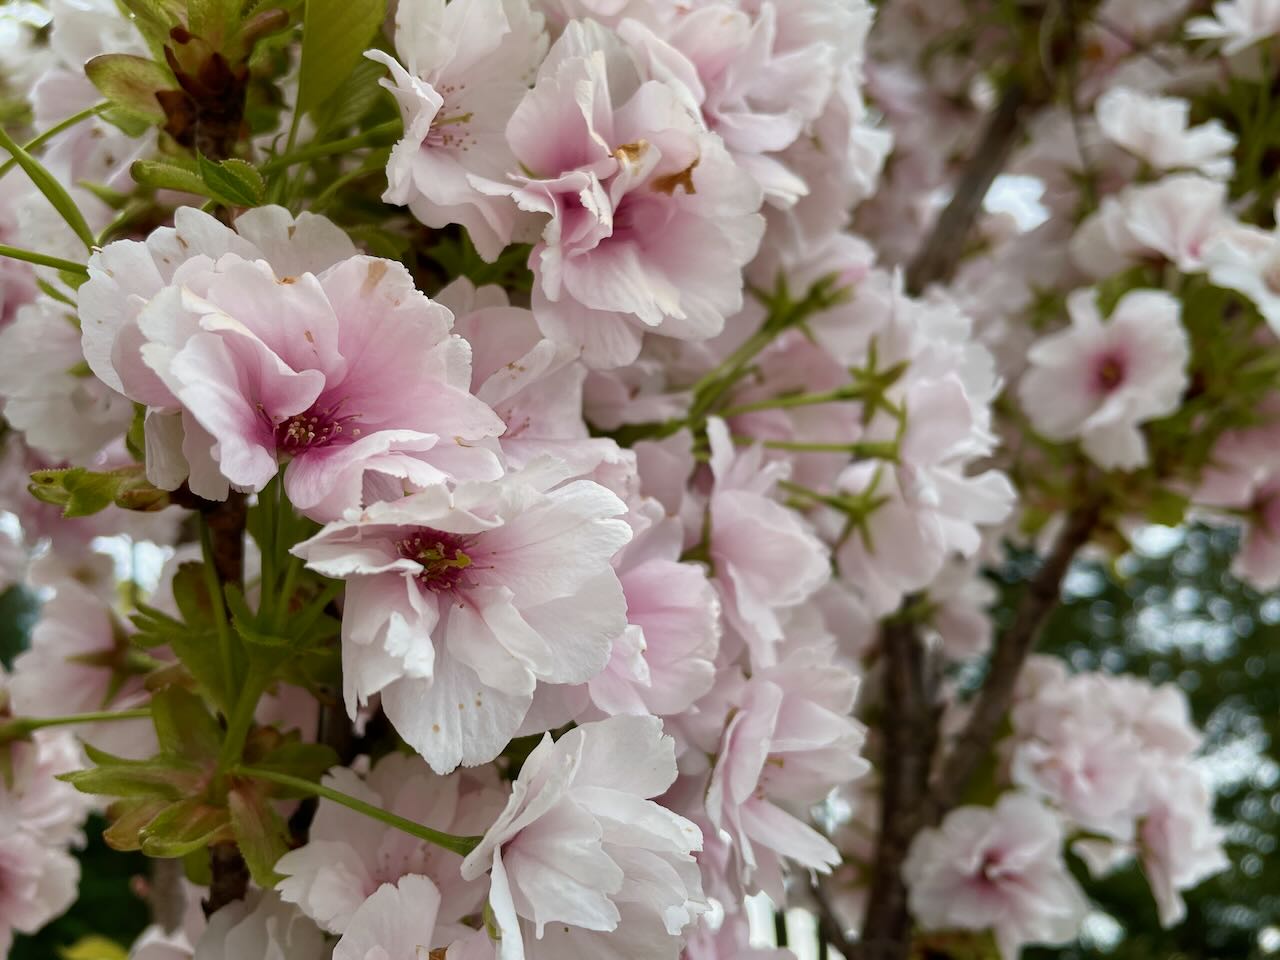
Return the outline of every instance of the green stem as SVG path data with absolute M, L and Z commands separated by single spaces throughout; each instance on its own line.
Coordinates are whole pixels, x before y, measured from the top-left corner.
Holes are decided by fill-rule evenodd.
M 38 135 L 23 145 L 23 149 L 28 152 L 35 150 L 60 133 L 86 120 L 103 112 L 109 108 L 110 104 L 103 102 L 71 116 L 56 124 Z M 17 164 L 17 160 L 12 157 L 0 166 L 0 179 L 8 174 Z
M 464 837 L 440 832 L 318 783 L 275 771 L 246 766 L 240 766 L 231 770 L 232 775 L 273 783 L 310 795 L 326 799 L 393 827 L 417 838 L 463 856 L 469 854 L 484 838 L 477 836 Z
M 749 436 L 734 435 L 733 440 L 740 445 L 750 445 L 759 443 L 766 448 L 799 452 L 842 453 L 865 459 L 880 459 L 896 462 L 899 454 L 898 445 L 891 441 L 877 441 L 846 443 L 827 443 L 773 440 L 758 440 Z
M 283 584 L 276 599 L 277 604 L 272 620 L 273 631 L 277 632 L 284 626 L 283 622 L 289 613 L 289 602 L 296 589 L 296 582 L 303 565 L 302 559 L 289 555 L 287 562 Z
M 863 398 L 865 391 L 858 387 L 844 387 L 838 389 L 821 393 L 782 395 L 736 406 L 721 411 L 720 416 L 726 419 L 754 412 L 773 409 L 782 409 L 842 402 L 852 402 Z
M 357 180 L 372 174 L 385 171 L 386 164 L 378 164 L 377 166 L 365 167 L 364 166 L 338 177 L 327 187 L 322 191 L 312 203 L 311 210 L 316 211 L 324 209 L 337 195 L 344 188 Z
M 53 256 L 6 245 L 0 244 L 0 257 L 5 257 L 70 272 L 87 277 L 88 270 L 86 265 Z
M 403 132 L 402 120 L 396 119 L 376 126 L 360 134 L 334 141 L 308 146 L 293 152 L 289 152 L 266 163 L 260 168 L 263 173 L 270 174 L 307 161 L 341 153 L 368 146 L 384 146 L 386 138 L 397 139 Z
M 244 746 L 253 723 L 258 702 L 266 685 L 256 678 L 253 682 L 246 682 L 237 699 L 232 714 L 228 719 L 226 733 L 219 754 L 217 765 L 218 771 L 228 771 L 239 762 L 244 751 Z
M 17 717 L 0 724 L 0 742 L 9 738 L 5 735 L 12 732 L 20 736 L 43 728 L 112 721 L 151 718 L 150 707 L 116 711 L 100 711 L 53 717 Z
M 218 642 L 220 660 L 224 678 L 225 690 L 229 700 L 238 685 L 234 669 L 231 632 L 221 586 L 214 563 L 212 534 L 207 522 L 201 516 L 200 523 L 200 534 L 203 562 L 202 567 L 203 577 L 213 615 Z
M 39 190 L 90 252 L 94 247 L 94 237 L 84 217 L 65 187 L 43 164 L 13 140 L 7 132 L 0 128 L 0 146 L 10 154 L 16 164 L 22 168 L 35 187 Z
M 735 384 L 750 361 L 776 338 L 778 332 L 767 322 L 764 327 L 754 334 L 727 358 L 722 364 L 699 380 L 693 387 L 694 402 L 689 417 L 690 422 L 699 422 L 719 398 Z

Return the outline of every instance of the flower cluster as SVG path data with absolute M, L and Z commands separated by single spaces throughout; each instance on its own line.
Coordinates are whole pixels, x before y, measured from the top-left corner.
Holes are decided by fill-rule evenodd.
M 1026 5 L 982 3 L 978 29 L 959 5 L 845 0 L 428 0 L 266 3 L 53 0 L 0 10 L 0 105 L 9 164 L 0 171 L 0 581 L 43 603 L 0 697 L 0 955 L 74 901 L 78 831 L 95 795 L 109 846 L 181 862 L 186 874 L 132 950 L 135 960 L 783 959 L 750 923 L 751 901 L 819 912 L 821 935 L 847 954 L 861 934 L 908 954 L 913 939 L 945 934 L 1003 955 L 1076 938 L 1090 901 L 1063 858 L 1073 851 L 1096 873 L 1140 863 L 1166 925 L 1183 919 L 1182 893 L 1228 865 L 1183 694 L 1027 656 L 1075 553 L 1089 543 L 1121 553 L 1135 527 L 1193 516 L 1247 528 L 1234 571 L 1261 588 L 1280 584 L 1280 233 L 1269 151 L 1270 88 L 1245 59 L 1280 33 L 1268 3 L 1225 2 L 1188 21 L 1184 4 L 1104 3 L 1096 19 L 1042 21 Z M 989 571 L 1011 543 L 1047 554 L 1009 625 L 996 632 Z

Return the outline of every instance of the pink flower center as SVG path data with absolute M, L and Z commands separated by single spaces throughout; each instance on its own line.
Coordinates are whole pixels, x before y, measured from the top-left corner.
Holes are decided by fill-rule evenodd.
M 461 586 L 467 570 L 472 566 L 472 559 L 465 550 L 472 548 L 470 538 L 460 535 L 423 527 L 396 542 L 396 548 L 401 556 L 419 563 L 423 568 L 417 575 L 418 582 L 426 588 L 436 592 L 448 592 Z
M 1126 364 L 1123 357 L 1115 353 L 1105 355 L 1099 359 L 1095 372 L 1095 388 L 1102 393 L 1109 393 L 1116 389 L 1124 382 L 1126 370 Z
M 340 443 L 349 443 L 360 437 L 361 429 L 351 424 L 358 419 L 356 415 L 339 415 L 339 405 L 335 405 L 321 412 L 313 408 L 274 425 L 274 434 L 277 448 L 281 453 L 294 455 L 319 447 Z

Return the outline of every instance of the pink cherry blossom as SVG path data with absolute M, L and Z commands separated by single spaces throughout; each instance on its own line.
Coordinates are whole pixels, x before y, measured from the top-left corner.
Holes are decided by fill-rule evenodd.
M 72 310 L 44 297 L 17 310 L 14 321 L 0 330 L 0 396 L 6 421 L 24 433 L 33 447 L 54 459 L 86 464 L 108 444 L 124 435 L 133 418 L 133 404 L 98 380 L 80 373 L 84 360 Z
M 440 905 L 440 893 L 428 877 L 408 874 L 394 884 L 385 883 L 359 905 L 352 916 L 346 931 L 333 949 L 333 960 L 416 960 L 426 955 L 428 945 L 435 941 L 437 912 Z
M 1280 33 L 1280 5 L 1273 0 L 1220 0 L 1212 5 L 1212 17 L 1197 17 L 1187 23 L 1187 32 L 1190 37 L 1223 41 L 1223 50 L 1228 56 L 1233 55 L 1260 41 Z
M 145 703 L 148 697 L 142 683 L 142 668 L 129 640 L 129 631 L 105 602 L 74 580 L 61 580 L 54 597 L 43 605 L 40 617 L 32 631 L 29 648 L 15 659 L 10 687 L 13 709 L 21 715 L 39 717 L 128 708 Z M 79 735 L 91 744 L 118 755 L 144 758 L 152 754 L 156 747 L 151 721 L 145 720 L 119 721 L 79 727 Z
M 1183 272 L 1195 273 L 1204 271 L 1206 250 L 1229 223 L 1226 210 L 1226 188 L 1223 183 L 1193 174 L 1173 174 L 1153 184 L 1129 187 L 1119 195 L 1105 198 L 1100 208 L 1081 225 L 1071 243 L 1071 253 L 1078 266 L 1091 276 L 1099 278 L 1111 275 L 1129 264 L 1148 258 L 1167 259 Z
M 0 821 L 0 954 L 7 956 L 15 933 L 33 934 L 50 921 L 67 910 L 76 899 L 80 871 L 78 862 L 66 851 L 58 847 L 44 845 L 18 823 L 3 817 Z
M 540 327 L 551 339 L 578 347 L 589 367 L 616 367 L 635 360 L 645 329 L 692 341 L 714 336 L 742 305 L 742 268 L 756 251 L 763 226 L 760 188 L 730 157 L 722 142 L 691 116 L 673 87 L 654 81 L 639 83 L 633 69 L 618 65 L 625 54 L 615 37 L 584 30 L 575 22 L 553 47 L 533 89 L 514 112 L 506 134 L 521 168 L 530 172 L 490 189 L 513 196 L 521 208 L 549 218 L 529 261 L 537 277 L 532 305 Z M 617 64 L 612 76 L 605 65 Z
M 715 584 L 721 595 L 727 621 L 747 643 L 755 661 L 765 666 L 775 661 L 774 649 L 783 636 L 777 612 L 804 602 L 830 577 L 826 549 L 796 513 L 785 508 L 770 496 L 778 481 L 787 475 L 787 465 L 776 461 L 766 464 L 761 446 L 736 452 L 726 424 L 715 418 L 707 424 L 714 481 L 708 505 L 710 521 L 710 553 L 716 573 Z
M 1253 302 L 1273 332 L 1280 336 L 1280 227 L 1270 232 L 1242 224 L 1233 224 L 1218 232 L 1205 250 L 1205 259 L 1210 280 L 1217 286 L 1241 292 Z
M 486 892 L 481 884 L 463 881 L 458 875 L 461 857 L 332 803 L 321 801 L 306 844 L 279 859 L 274 869 L 286 877 L 276 887 L 283 901 L 294 903 L 323 929 L 341 935 L 357 922 L 362 905 L 381 890 L 411 877 L 434 886 L 436 905 L 431 922 L 439 935 L 422 944 L 433 947 L 465 932 L 461 918 L 477 912 Z M 484 778 L 467 772 L 441 777 L 432 774 L 421 759 L 392 753 L 378 762 L 364 781 L 350 769 L 336 767 L 326 775 L 325 785 L 392 813 L 454 835 L 476 835 L 484 831 L 500 812 L 506 798 Z
M 1231 156 L 1237 139 L 1216 119 L 1189 129 L 1190 102 L 1181 98 L 1152 96 L 1119 85 L 1110 89 L 1099 98 L 1095 108 L 1102 133 L 1110 140 L 1139 157 L 1159 171 L 1182 169 L 1196 171 L 1214 179 L 1228 180 L 1235 169 Z
M 711 688 L 716 674 L 715 659 L 719 643 L 719 603 L 702 565 L 678 562 L 683 549 L 683 527 L 677 519 L 664 517 L 658 501 L 648 500 L 627 515 L 635 530 L 632 541 L 613 558 L 626 601 L 628 626 L 615 643 L 608 666 L 588 683 L 593 702 L 607 714 L 668 715 L 682 713 Z
M 1088 903 L 1061 858 L 1062 826 L 1056 817 L 1038 802 L 1021 793 L 1007 793 L 994 808 L 962 807 L 952 811 L 938 828 L 928 828 L 917 834 L 903 869 L 910 892 L 910 907 L 918 922 L 927 929 L 992 930 L 1004 960 L 1015 960 L 1023 944 L 1061 944 L 1076 937 Z
M 662 794 L 677 777 L 673 741 L 661 733 L 661 722 L 654 717 L 616 717 L 576 727 L 554 742 L 546 735 L 523 765 L 506 809 L 463 863 L 462 875 L 471 880 L 489 871 L 492 883 L 489 904 L 502 936 L 498 949 L 501 960 L 602 956 L 676 960 L 681 950 L 680 935 L 706 908 L 693 852 L 701 847 L 700 831 L 693 824 L 647 798 Z
M 470 344 L 472 360 L 472 390 L 477 398 L 488 404 L 507 426 L 499 442 L 508 466 L 517 469 L 543 454 L 561 459 L 574 471 L 585 475 L 605 461 L 616 461 L 623 456 L 617 444 L 607 438 L 590 436 L 582 411 L 583 386 L 587 372 L 572 349 L 542 337 L 531 310 L 510 305 L 506 292 L 496 286 L 475 287 L 462 277 L 438 293 L 435 299 L 455 313 L 454 331 Z
M 490 761 L 514 734 L 529 709 L 537 683 L 584 683 L 606 666 L 614 640 L 625 628 L 625 599 L 608 559 L 630 539 L 630 527 L 614 518 L 626 509 L 606 488 L 589 481 L 566 482 L 560 467 L 545 460 L 491 483 L 460 484 L 454 493 L 438 486 L 399 501 L 375 503 L 334 522 L 293 550 L 319 573 L 348 580 L 343 623 L 344 686 L 349 713 L 380 691 L 384 710 L 404 738 L 439 772 Z
M 398 263 L 366 257 L 350 257 L 316 275 L 280 276 L 264 260 L 250 261 L 230 252 L 213 264 L 201 255 L 187 259 L 175 274 L 176 282 L 156 292 L 114 342 L 111 371 L 130 397 L 153 408 L 147 424 L 149 478 L 170 490 L 189 474 L 193 492 L 224 498 L 227 484 L 260 491 L 285 462 L 284 486 L 294 506 L 317 519 L 330 519 L 363 500 L 365 473 L 375 473 L 383 487 L 423 486 L 451 476 L 494 477 L 501 469 L 494 454 L 479 444 L 504 429 L 492 410 L 470 395 L 466 346 L 449 332 L 450 313 L 417 292 L 407 271 Z M 80 292 L 88 331 L 104 307 L 91 280 Z M 121 337 L 137 336 L 136 352 L 124 353 Z
M 516 166 L 504 131 L 545 53 L 547 42 L 541 15 L 533 11 L 528 0 L 429 0 L 396 8 L 396 58 L 375 49 L 367 56 L 388 67 L 392 79 L 380 82 L 395 95 L 404 121 L 405 137 L 393 150 L 388 168 L 387 202 L 408 205 L 418 219 L 434 228 L 457 222 L 465 227 L 483 258 L 492 261 L 512 238 L 519 212 L 509 199 L 481 193 L 473 179 L 499 180 Z
M 725 695 L 729 718 L 715 751 L 715 763 L 705 794 L 706 814 L 714 828 L 728 833 L 737 885 L 749 891 L 764 889 L 778 903 L 784 897 L 781 865 L 784 857 L 806 868 L 826 872 L 841 859 L 831 842 L 801 819 L 809 806 L 820 802 L 833 787 L 862 775 L 869 767 L 859 754 L 865 734 L 862 725 L 850 717 L 859 682 L 853 673 L 832 665 L 827 650 L 799 649 L 781 663 L 755 672 L 749 680 L 730 684 Z
M 1138 841 L 1143 867 L 1158 905 L 1161 924 L 1167 928 L 1181 922 L 1187 912 L 1180 892 L 1193 887 L 1207 878 L 1229 867 L 1230 863 L 1223 849 L 1224 832 L 1213 823 L 1213 797 L 1199 772 L 1189 767 L 1175 767 L 1156 775 L 1158 780 L 1148 788 L 1153 801 L 1142 821 Z
M 195 946 L 192 960 L 247 960 L 251 958 L 308 958 L 322 956 L 325 940 L 323 933 L 294 906 L 283 902 L 273 892 L 252 890 L 243 899 L 234 901 L 213 914 Z M 362 955 L 359 960 L 369 960 Z
M 1036 430 L 1053 440 L 1079 438 L 1087 455 L 1105 469 L 1135 470 L 1149 459 L 1141 424 L 1173 413 L 1187 384 L 1188 338 L 1180 323 L 1180 303 L 1166 292 L 1150 290 L 1131 291 L 1122 298 L 1104 322 L 1093 289 L 1075 291 L 1068 299 L 1071 327 L 1041 339 L 1029 352 L 1031 367 L 1019 386 L 1019 397 Z

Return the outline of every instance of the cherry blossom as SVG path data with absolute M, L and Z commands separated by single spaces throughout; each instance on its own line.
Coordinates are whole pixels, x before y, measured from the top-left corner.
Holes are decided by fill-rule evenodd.
M 630 527 L 614 518 L 626 510 L 620 500 L 596 482 L 566 480 L 554 462 L 543 461 L 492 483 L 461 484 L 453 493 L 438 485 L 398 501 L 378 502 L 334 522 L 294 550 L 316 571 L 348 580 L 343 643 L 345 697 L 350 714 L 376 692 L 396 728 L 439 773 L 493 759 L 520 726 L 538 683 L 583 683 L 605 668 L 613 642 L 625 628 L 625 599 L 608 559 L 630 539 Z
M 1134 291 L 1125 295 L 1104 322 L 1093 289 L 1075 291 L 1068 299 L 1071 327 L 1039 340 L 1029 353 L 1031 368 L 1020 383 L 1020 397 L 1037 430 L 1052 439 L 1080 438 L 1086 453 L 1103 468 L 1129 470 L 1143 466 L 1149 457 L 1140 424 L 1173 413 L 1186 386 L 1187 338 L 1179 320 L 1179 302 L 1161 291 Z

